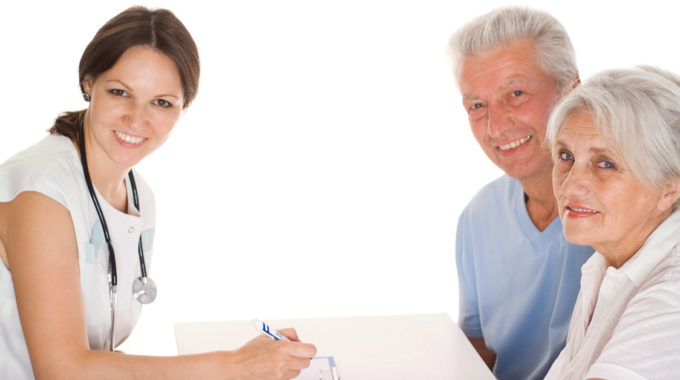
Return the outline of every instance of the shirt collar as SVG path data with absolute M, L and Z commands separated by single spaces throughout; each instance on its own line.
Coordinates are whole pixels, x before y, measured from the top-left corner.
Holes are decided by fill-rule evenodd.
M 676 210 L 667 218 L 653 231 L 639 250 L 617 270 L 613 268 L 609 268 L 610 271 L 615 271 L 629 278 L 636 286 L 640 286 L 651 271 L 668 255 L 672 248 L 680 242 L 680 210 Z

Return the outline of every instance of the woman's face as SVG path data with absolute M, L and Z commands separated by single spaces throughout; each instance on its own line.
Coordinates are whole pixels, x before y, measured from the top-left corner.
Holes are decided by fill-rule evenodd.
M 87 143 L 92 149 L 95 160 L 109 160 L 116 166 L 130 168 L 161 145 L 165 141 L 181 114 L 183 102 L 183 89 L 179 75 L 174 63 L 170 58 L 147 46 L 140 45 L 129 48 L 109 70 L 101 74 L 94 80 L 85 79 L 83 86 L 91 98 L 85 121 Z
M 574 111 L 566 121 L 556 138 L 554 144 L 556 154 L 553 172 L 553 186 L 559 209 L 565 236 L 570 242 L 582 245 L 590 245 L 604 256 L 608 264 L 618 268 L 639 249 L 649 235 L 671 212 L 665 190 L 654 190 L 640 182 L 624 163 L 618 150 L 608 141 L 603 140 L 598 133 L 591 115 L 583 111 Z

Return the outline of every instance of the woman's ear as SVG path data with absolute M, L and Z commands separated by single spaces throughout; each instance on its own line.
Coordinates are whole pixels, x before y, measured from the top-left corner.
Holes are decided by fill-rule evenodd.
M 665 211 L 673 207 L 675 203 L 680 197 L 680 183 L 677 179 L 672 181 L 668 181 L 664 186 L 662 195 L 658 203 L 658 207 L 660 211 Z
M 87 75 L 86 75 L 82 82 L 81 86 L 83 92 L 83 96 L 86 101 L 90 101 L 91 95 L 92 85 L 92 81 L 93 83 L 91 76 Z

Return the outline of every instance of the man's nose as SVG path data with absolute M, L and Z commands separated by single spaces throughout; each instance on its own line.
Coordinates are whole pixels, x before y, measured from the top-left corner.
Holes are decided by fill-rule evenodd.
M 504 105 L 499 104 L 499 105 L 492 106 L 490 105 L 488 109 L 487 122 L 487 133 L 490 137 L 495 138 L 502 136 L 506 130 L 507 130 L 513 125 L 510 113 Z

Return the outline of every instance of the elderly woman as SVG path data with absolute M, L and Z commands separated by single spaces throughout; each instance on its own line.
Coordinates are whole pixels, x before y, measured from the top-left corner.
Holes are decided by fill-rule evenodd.
M 569 94 L 555 109 L 550 119 L 547 135 L 554 155 L 553 184 L 566 239 L 573 243 L 592 246 L 597 251 L 582 267 L 581 288 L 571 320 L 567 343 L 547 375 L 547 379 L 579 379 L 590 378 L 625 379 L 680 379 L 680 236 L 680 215 L 677 211 L 680 193 L 680 80 L 669 73 L 649 68 L 607 71 L 598 75 Z

